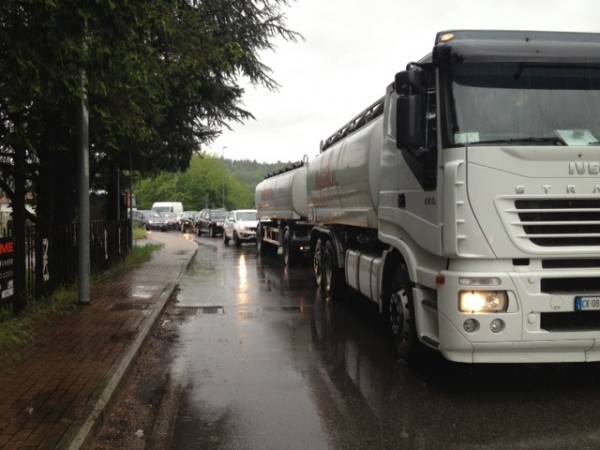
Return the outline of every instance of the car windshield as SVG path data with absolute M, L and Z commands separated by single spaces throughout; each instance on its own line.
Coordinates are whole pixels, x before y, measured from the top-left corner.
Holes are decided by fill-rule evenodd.
M 156 206 L 158 207 L 154 207 L 153 210 L 161 214 L 166 212 L 170 212 L 172 211 L 172 207 L 168 206 Z
M 547 65 L 515 63 L 475 64 L 457 64 L 451 68 L 451 90 L 453 103 L 451 132 L 448 141 L 454 145 L 479 145 L 501 143 L 510 143 L 517 145 L 597 145 L 600 138 L 600 65 Z
M 257 215 L 256 211 L 246 211 L 242 212 L 236 212 L 237 220 L 244 221 L 253 221 L 257 220 Z
M 146 213 L 146 216 L 150 218 L 159 218 L 161 217 L 157 212 L 153 211 Z
M 162 217 L 169 219 L 172 218 L 176 218 L 177 216 L 177 214 L 170 212 L 164 212 L 163 214 L 162 212 Z

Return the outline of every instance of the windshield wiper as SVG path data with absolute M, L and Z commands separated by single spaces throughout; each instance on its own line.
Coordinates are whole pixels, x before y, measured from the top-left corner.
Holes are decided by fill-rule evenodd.
M 564 141 L 558 137 L 527 137 L 525 138 L 510 138 L 504 139 L 488 140 L 478 141 L 470 144 L 470 145 L 485 144 L 495 144 L 499 143 L 506 144 L 547 144 L 558 145 L 562 146 L 565 145 Z

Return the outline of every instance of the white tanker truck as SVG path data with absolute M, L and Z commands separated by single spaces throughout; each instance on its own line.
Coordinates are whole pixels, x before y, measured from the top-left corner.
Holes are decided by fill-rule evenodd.
M 600 34 L 514 31 L 450 31 L 438 33 L 432 53 L 398 74 L 381 98 L 323 142 L 318 158 L 267 179 L 257 187 L 256 200 L 261 222 L 257 242 L 274 244 L 291 254 L 310 248 L 316 282 L 331 297 L 339 296 L 346 284 L 380 305 L 403 357 L 411 358 L 424 346 L 440 351 L 447 359 L 462 362 L 556 362 L 600 360 L 600 88 Z

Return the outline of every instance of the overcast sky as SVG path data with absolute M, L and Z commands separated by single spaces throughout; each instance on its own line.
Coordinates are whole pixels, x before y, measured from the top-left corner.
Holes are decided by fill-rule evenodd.
M 262 60 L 273 69 L 273 77 L 282 85 L 278 92 L 270 92 L 262 88 L 247 87 L 243 103 L 257 118 L 242 125 L 234 124 L 232 132 L 227 130 L 208 148 L 219 155 L 225 145 L 225 157 L 236 159 L 246 158 L 269 162 L 301 159 L 307 153 L 311 159 L 319 152 L 319 142 L 384 94 L 386 86 L 392 81 L 396 72 L 403 70 L 408 62 L 417 60 L 431 51 L 437 31 L 449 29 L 514 29 L 600 32 L 600 0 L 594 0 L 360 0 L 299 0 L 286 11 L 289 27 L 303 34 L 305 41 L 290 43 L 277 41 L 277 51 L 264 53 Z

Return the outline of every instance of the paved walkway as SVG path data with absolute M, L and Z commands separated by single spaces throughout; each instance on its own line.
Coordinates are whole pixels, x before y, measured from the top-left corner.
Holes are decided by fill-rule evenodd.
M 175 287 L 197 248 L 196 244 L 173 233 L 153 233 L 151 237 L 165 244 L 161 250 L 155 253 L 151 261 L 131 272 L 121 275 L 107 282 L 104 290 L 92 293 L 92 305 L 80 308 L 54 324 L 27 349 L 24 357 L 17 367 L 3 371 L 0 365 L 0 449 L 59 448 L 80 445 L 102 411 L 125 371 Z

